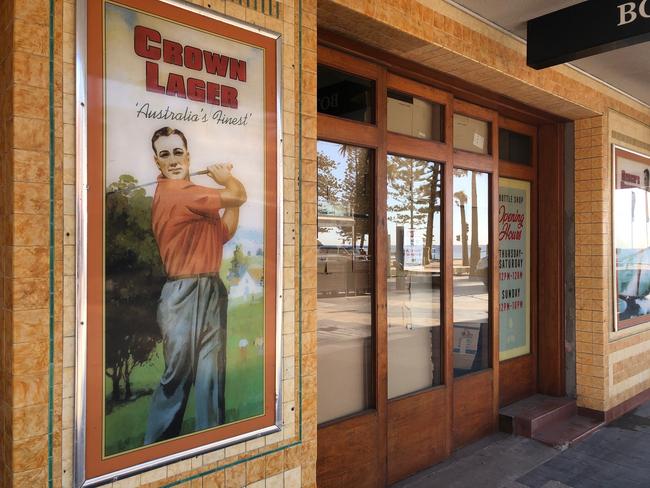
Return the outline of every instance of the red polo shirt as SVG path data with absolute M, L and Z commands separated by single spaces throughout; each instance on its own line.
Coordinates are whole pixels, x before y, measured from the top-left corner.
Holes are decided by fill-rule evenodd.
M 227 239 L 228 231 L 220 216 L 219 211 L 222 207 L 219 191 L 215 189 L 197 185 L 188 180 L 174 180 L 159 176 L 152 208 L 152 227 L 166 273 L 169 277 L 175 277 L 208 273 L 218 273 L 220 269 L 224 244 Z

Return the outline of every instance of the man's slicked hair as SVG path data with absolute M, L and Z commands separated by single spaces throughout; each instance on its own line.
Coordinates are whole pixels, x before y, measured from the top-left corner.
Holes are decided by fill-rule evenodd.
M 178 135 L 182 140 L 186 151 L 188 150 L 188 146 L 186 137 L 180 130 L 169 127 L 162 127 L 154 132 L 151 141 L 153 152 L 157 155 L 156 149 L 154 144 L 158 138 L 165 136 Z

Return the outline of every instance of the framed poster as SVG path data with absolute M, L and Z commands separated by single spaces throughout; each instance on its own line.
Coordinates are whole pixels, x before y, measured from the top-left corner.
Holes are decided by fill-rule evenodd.
M 499 179 L 499 208 L 498 212 L 499 236 L 499 357 L 501 361 L 521 356 L 530 353 L 531 320 L 530 305 L 530 249 L 531 183 L 527 181 L 503 178 Z
M 614 284 L 614 328 L 617 330 L 650 321 L 650 156 L 613 145 L 613 172 L 612 209 Z
M 78 487 L 95 484 L 279 430 L 281 279 L 281 204 L 280 47 L 279 36 L 185 4 L 155 0 L 87 0 L 78 10 L 78 227 L 78 326 L 75 482 Z

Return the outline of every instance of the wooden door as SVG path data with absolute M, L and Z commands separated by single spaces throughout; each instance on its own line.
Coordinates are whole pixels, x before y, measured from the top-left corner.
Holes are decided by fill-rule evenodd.
M 447 212 L 451 175 L 452 95 L 388 72 L 387 79 L 388 114 L 386 145 L 388 170 L 386 216 L 389 248 L 387 285 L 388 321 L 388 362 L 387 451 L 386 470 L 388 483 L 393 483 L 444 459 L 452 453 L 450 437 L 452 377 L 447 348 L 450 326 L 450 295 L 446 285 L 450 257 L 445 246 L 449 236 L 447 227 L 450 217 Z M 418 124 L 417 113 L 434 113 L 433 130 Z M 402 125 L 401 106 L 405 106 L 408 114 L 413 111 L 414 123 L 410 130 Z M 418 256 L 399 258 L 399 250 L 410 247 L 420 250 Z M 406 229 L 405 243 L 399 245 L 394 235 L 401 225 Z M 434 374 L 414 379 L 420 373 L 432 369 Z M 409 283 L 399 286 L 400 276 Z M 418 247 L 418 239 L 424 240 Z
M 502 117 L 499 122 L 502 144 L 507 144 L 510 137 L 516 138 L 524 148 L 518 155 L 511 154 L 506 150 L 502 150 L 499 161 L 500 187 L 518 186 L 528 199 L 529 205 L 528 215 L 524 215 L 523 236 L 530 243 L 526 246 L 522 267 L 514 267 L 514 272 L 523 274 L 523 280 L 512 280 L 513 269 L 507 265 L 501 270 L 500 289 L 506 291 L 513 285 L 519 290 L 523 281 L 525 296 L 516 300 L 524 303 L 525 316 L 516 312 L 512 313 L 517 323 L 508 325 L 508 308 L 514 301 L 506 298 L 500 301 L 500 306 L 504 308 L 500 328 L 513 327 L 518 332 L 527 329 L 528 343 L 522 347 L 518 334 L 513 334 L 513 343 L 511 347 L 501 342 L 500 347 L 499 405 L 504 406 L 534 394 L 537 390 L 537 293 L 537 186 L 536 182 L 537 166 L 537 127 Z M 508 206 L 508 202 L 501 202 L 505 209 L 512 211 Z M 517 212 L 527 213 L 519 206 L 515 207 Z M 526 144 L 530 147 L 528 155 L 524 154 Z M 506 236 L 502 248 L 508 248 Z M 529 323 L 521 323 L 522 318 Z M 506 224 L 500 223 L 500 229 Z
M 317 191 L 319 196 L 318 215 L 318 308 L 319 382 L 317 476 L 319 487 L 376 487 L 385 485 L 386 431 L 386 377 L 385 368 L 386 342 L 384 278 L 382 274 L 384 254 L 375 251 L 386 247 L 381 217 L 385 203 L 385 187 L 377 184 L 385 179 L 385 166 L 377 163 L 386 157 L 380 136 L 385 105 L 376 94 L 384 91 L 383 71 L 377 66 L 330 49 L 319 48 L 320 77 L 319 81 L 318 150 L 319 179 Z M 350 327 L 361 322 L 367 322 L 367 331 L 357 335 L 360 339 L 347 341 L 350 346 L 337 345 L 326 363 L 325 353 L 328 336 L 346 339 L 356 334 Z M 333 245 L 331 240 L 353 229 L 356 234 L 363 225 L 367 225 L 367 245 L 345 236 Z M 363 153 L 368 162 L 370 170 L 359 178 L 359 156 Z M 360 269 L 371 267 L 367 286 L 359 287 Z M 334 325 L 326 321 L 346 312 L 349 317 Z M 370 203 L 361 210 L 352 200 L 364 198 Z M 361 308 L 354 304 L 353 300 L 367 300 Z M 359 117 L 361 110 L 372 112 Z M 360 220 L 366 212 L 367 222 Z M 347 402 L 343 407 L 336 403 Z
M 453 234 L 466 234 L 465 226 L 470 225 L 472 254 L 469 258 L 469 270 L 465 271 L 467 260 L 464 250 L 461 260 L 456 258 L 450 265 L 452 277 L 449 285 L 453 294 L 453 334 L 450 338 L 453 362 L 452 445 L 454 449 L 464 446 L 496 430 L 497 426 L 499 364 L 496 360 L 498 348 L 498 299 L 496 291 L 498 283 L 498 244 L 496 220 L 498 169 L 498 117 L 495 111 L 460 100 L 454 100 L 454 135 L 453 176 L 454 206 L 448 201 L 454 212 Z M 472 214 L 471 224 L 463 222 L 463 198 L 471 208 Z M 475 356 L 471 368 L 465 370 L 468 353 L 473 347 Z M 478 245 L 483 266 L 476 266 L 474 252 Z M 460 241 L 469 240 L 469 236 L 461 235 Z M 481 306 L 479 299 L 485 301 Z

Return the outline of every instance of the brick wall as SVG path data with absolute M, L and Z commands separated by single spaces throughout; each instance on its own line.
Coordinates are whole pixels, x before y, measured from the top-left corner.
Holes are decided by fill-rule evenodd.
M 611 145 L 615 143 L 633 150 L 650 153 L 650 126 L 611 109 L 602 116 L 577 121 L 575 134 L 576 154 L 576 191 L 575 195 L 576 215 L 576 244 L 577 380 L 579 405 L 601 411 L 606 411 L 650 388 L 650 324 L 642 324 L 614 333 L 613 318 L 612 247 L 612 228 L 611 192 L 613 173 L 612 168 Z
M 62 249 L 60 245 L 62 200 L 60 163 L 61 145 L 61 93 L 55 94 L 50 108 L 50 74 L 56 85 L 61 86 L 61 64 L 55 62 L 50 73 L 49 55 L 51 47 L 58 57 L 61 52 L 60 36 L 50 39 L 49 0 L 30 2 L 2 2 L 2 25 L 10 27 L 2 33 L 3 79 L 2 88 L 11 96 L 2 96 L 3 114 L 3 265 L 4 280 L 3 321 L 4 360 L 2 365 L 4 434 L 0 442 L 4 451 L 3 481 L 8 486 L 44 486 L 50 477 L 55 484 L 60 484 L 60 464 L 48 473 L 48 453 L 60 456 L 60 430 L 53 429 L 53 435 L 48 440 L 48 424 L 60 425 L 61 366 L 60 362 L 61 308 L 49 299 L 50 288 L 61 292 Z M 54 236 L 56 245 L 50 249 L 50 234 Z M 53 2 L 55 11 L 60 12 L 60 2 Z M 60 14 L 56 28 L 60 33 Z M 50 277 L 50 262 L 55 273 Z M 50 168 L 55 171 L 50 179 Z M 55 339 L 50 342 L 50 332 Z
M 609 324 L 607 314 L 610 295 L 607 280 L 609 275 L 610 251 L 608 243 L 610 234 L 609 174 L 607 154 L 606 117 L 594 117 L 575 121 L 575 256 L 576 324 L 576 381 L 579 406 L 601 411 L 605 409 L 607 398 L 607 386 L 606 341 Z
M 611 310 L 607 315 L 608 326 L 607 371 L 606 387 L 608 392 L 606 408 L 611 408 L 650 388 L 650 323 L 642 324 L 614 333 L 611 324 L 613 317 L 613 305 L 609 305 Z M 610 144 L 615 144 L 650 156 L 650 125 L 641 123 L 615 110 L 609 110 L 608 115 L 608 128 L 607 132 L 608 142 L 608 152 L 605 159 L 611 160 Z M 611 283 L 611 274 L 609 279 Z

